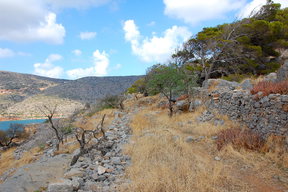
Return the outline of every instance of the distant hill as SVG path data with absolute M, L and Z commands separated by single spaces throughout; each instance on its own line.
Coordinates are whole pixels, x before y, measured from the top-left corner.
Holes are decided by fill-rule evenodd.
M 116 95 L 121 93 L 131 86 L 131 85 L 142 76 L 115 76 L 113 77 L 85 77 L 77 80 L 65 82 L 56 86 L 46 89 L 43 94 L 51 96 L 57 96 L 62 98 L 66 98 L 76 100 L 83 102 L 95 102 L 97 99 L 105 97 L 107 95 Z
M 39 76 L 27 74 L 16 73 L 14 72 L 0 71 L 0 89 L 5 89 L 17 92 L 21 92 L 21 93 L 30 95 L 34 94 L 39 93 L 44 89 L 66 82 L 69 82 L 69 80 L 57 79 Z
M 49 105 L 53 105 L 55 103 L 62 103 L 63 106 L 59 106 L 59 108 L 68 109 L 67 106 L 70 102 L 73 111 L 75 107 L 81 106 L 81 104 L 97 102 L 95 101 L 107 95 L 116 95 L 123 92 L 142 76 L 133 76 L 87 77 L 75 80 L 69 80 L 49 78 L 35 75 L 16 73 L 14 72 L 0 71 L 0 116 L 8 116 L 12 114 L 18 114 L 22 116 L 26 114 L 37 115 L 35 111 L 35 106 L 39 102 L 39 98 L 49 98 L 53 97 L 53 99 L 49 99 Z M 22 104 L 25 104 L 25 110 L 21 109 Z

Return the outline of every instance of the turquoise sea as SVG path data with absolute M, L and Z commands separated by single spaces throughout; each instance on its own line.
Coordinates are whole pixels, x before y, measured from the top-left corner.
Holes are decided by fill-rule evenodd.
M 6 130 L 11 126 L 9 125 L 15 123 L 19 124 L 23 124 L 25 125 L 27 124 L 38 123 L 42 123 L 47 119 L 32 119 L 28 120 L 21 120 L 5 121 L 0 121 L 0 130 Z

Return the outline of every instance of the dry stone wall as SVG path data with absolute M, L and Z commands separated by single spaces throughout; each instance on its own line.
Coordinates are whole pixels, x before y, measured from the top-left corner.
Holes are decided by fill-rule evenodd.
M 288 95 L 272 94 L 264 97 L 259 100 L 255 100 L 255 96 L 251 95 L 248 91 L 224 91 L 218 90 L 214 91 L 210 94 L 210 98 L 208 102 L 208 107 L 211 109 L 217 109 L 221 114 L 225 114 L 229 116 L 232 120 L 237 120 L 244 124 L 251 129 L 259 133 L 264 136 L 271 134 L 282 135 L 288 136 Z
M 282 135 L 288 136 L 288 95 L 273 94 L 263 97 L 260 95 L 251 95 L 250 90 L 252 85 L 249 79 L 240 84 L 235 82 L 231 82 L 219 79 L 210 79 L 203 83 L 203 87 L 194 89 L 194 95 L 197 97 L 202 99 L 202 101 L 210 111 L 216 110 L 218 113 L 228 115 L 232 120 L 236 120 L 264 136 L 271 134 Z M 260 96 L 260 100 L 256 98 Z M 193 105 L 193 103 L 189 106 Z

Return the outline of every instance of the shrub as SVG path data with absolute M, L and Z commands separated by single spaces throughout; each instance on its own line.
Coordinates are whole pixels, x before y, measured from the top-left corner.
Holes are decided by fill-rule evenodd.
M 113 96 L 107 96 L 100 100 L 98 104 L 100 110 L 106 109 L 117 108 L 123 109 L 123 104 L 124 98 L 121 96 L 115 95 L 111 95 Z
M 222 77 L 222 79 L 229 81 L 234 81 L 239 83 L 246 78 L 248 78 L 252 76 L 248 74 L 230 74 L 230 75 Z
M 226 145 L 231 144 L 235 147 L 238 148 L 244 148 L 246 149 L 260 151 L 264 144 L 264 139 L 258 134 L 247 129 L 235 128 L 230 128 L 232 129 L 227 129 L 222 131 L 218 134 L 217 147 L 218 150 L 220 150 Z
M 251 94 L 258 94 L 256 93 L 261 92 L 263 93 L 262 96 L 268 96 L 270 94 L 288 94 L 288 80 L 284 80 L 286 81 L 276 82 L 266 81 L 262 81 L 256 84 L 251 90 Z
M 9 147 L 14 141 L 14 139 L 25 139 L 29 136 L 28 135 L 24 130 L 24 126 L 21 124 L 11 124 L 9 129 L 5 131 L 0 131 L 0 146 L 4 147 Z

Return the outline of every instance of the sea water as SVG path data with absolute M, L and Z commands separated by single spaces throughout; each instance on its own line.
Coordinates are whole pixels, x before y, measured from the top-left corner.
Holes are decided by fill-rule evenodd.
M 5 130 L 9 129 L 10 125 L 13 124 L 21 124 L 25 125 L 35 123 L 42 123 L 47 119 L 32 119 L 28 120 L 21 120 L 5 121 L 0 121 L 0 130 Z

